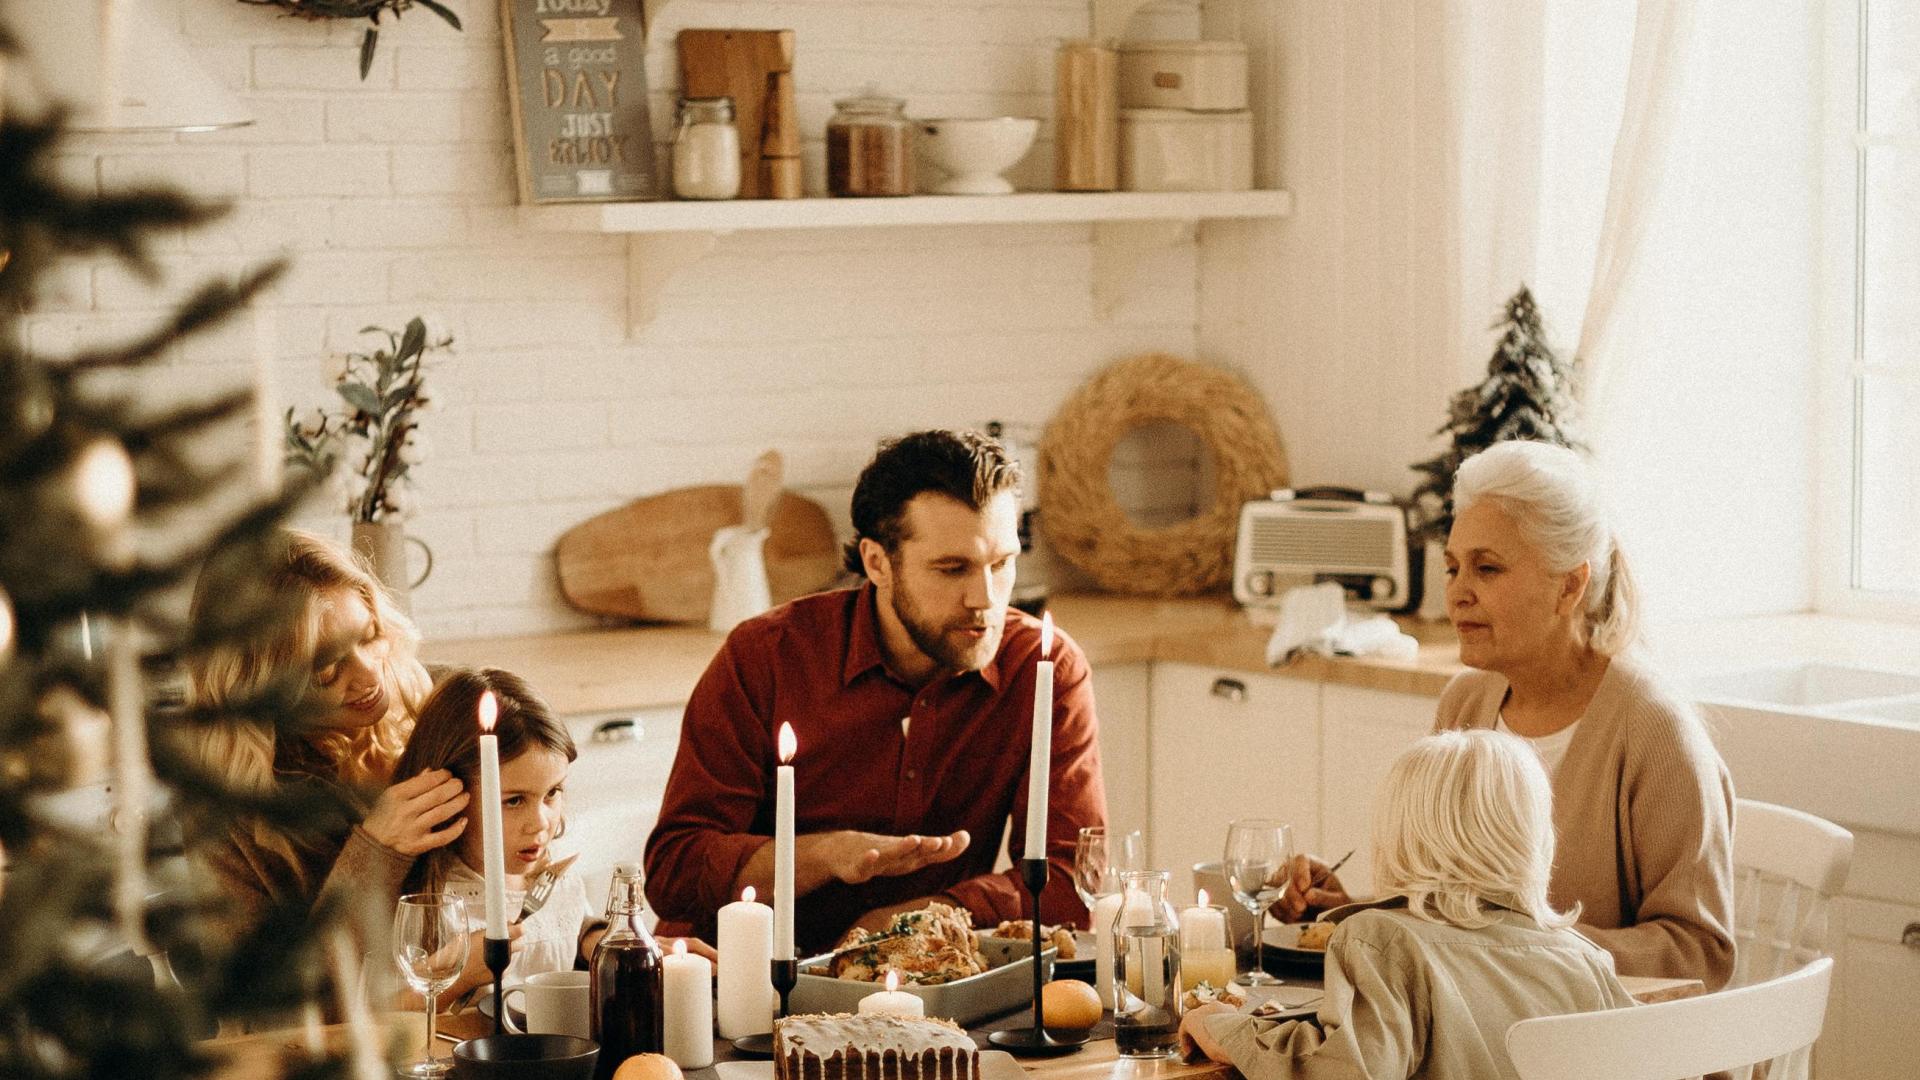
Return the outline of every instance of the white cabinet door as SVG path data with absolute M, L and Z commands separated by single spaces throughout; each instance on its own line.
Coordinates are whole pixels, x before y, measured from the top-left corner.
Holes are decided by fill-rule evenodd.
M 1920 946 L 1901 943 L 1907 927 L 1920 927 L 1920 906 L 1848 898 L 1842 902 L 1846 931 L 1843 945 L 1836 957 L 1836 975 L 1826 1028 L 1815 1050 L 1815 1076 L 1851 1080 L 1911 1080 L 1916 1074 L 1916 1061 L 1920 1061 Z
M 1296 847 L 1315 847 L 1319 841 L 1319 682 L 1288 677 L 1215 669 L 1175 663 L 1155 664 L 1151 682 L 1148 858 L 1151 866 L 1172 871 L 1172 894 L 1185 904 L 1192 896 L 1192 864 L 1221 859 L 1228 823 L 1236 817 L 1273 817 L 1294 825 Z
M 1371 835 L 1373 802 L 1394 758 L 1410 743 L 1431 730 L 1437 698 L 1330 684 L 1323 690 L 1321 714 L 1322 764 L 1319 786 L 1323 794 L 1322 813 L 1323 846 L 1319 854 L 1330 862 L 1350 851 L 1354 853 L 1340 871 L 1341 880 L 1352 896 L 1373 896 Z
M 1109 828 L 1120 831 L 1148 830 L 1149 686 L 1149 666 L 1144 662 L 1098 667 L 1093 675 L 1103 780 L 1106 794 Z

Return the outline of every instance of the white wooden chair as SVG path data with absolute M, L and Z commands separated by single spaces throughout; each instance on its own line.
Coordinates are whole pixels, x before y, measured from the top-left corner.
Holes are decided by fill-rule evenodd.
M 1687 999 L 1621 1009 L 1524 1020 L 1513 1025 L 1506 1034 L 1507 1049 L 1521 1080 L 1680 1080 L 1727 1070 L 1738 1080 L 1756 1075 L 1752 1066 L 1809 1048 L 1821 1033 L 1832 974 L 1833 959 L 1824 956 L 1791 973 L 1766 982 Z
M 1737 799 L 1733 832 L 1736 964 L 1730 985 L 1737 987 L 1769 980 L 1832 952 L 1827 926 L 1830 901 L 1842 892 L 1850 869 L 1853 841 L 1850 831 L 1809 813 L 1757 800 Z

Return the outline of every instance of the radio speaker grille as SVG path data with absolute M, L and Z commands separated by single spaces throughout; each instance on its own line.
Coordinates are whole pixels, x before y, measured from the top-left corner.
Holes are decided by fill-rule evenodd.
M 1299 520 L 1283 519 L 1256 519 L 1253 523 L 1250 552 L 1253 562 L 1270 565 L 1304 565 L 1328 568 L 1349 567 L 1364 569 L 1392 566 L 1395 531 L 1391 523 L 1377 519 L 1329 520 L 1322 518 Z

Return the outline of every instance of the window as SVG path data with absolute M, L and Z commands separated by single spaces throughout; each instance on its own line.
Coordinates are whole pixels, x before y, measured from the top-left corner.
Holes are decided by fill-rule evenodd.
M 1827 283 L 1825 298 L 1828 465 L 1822 500 L 1826 504 L 1821 607 L 1857 614 L 1920 614 L 1920 5 L 1906 0 L 1852 0 L 1834 4 L 1829 26 L 1828 131 L 1831 154 L 1826 176 Z

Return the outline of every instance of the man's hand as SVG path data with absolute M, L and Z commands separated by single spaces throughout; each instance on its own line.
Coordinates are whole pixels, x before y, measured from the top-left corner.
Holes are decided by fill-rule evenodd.
M 1329 873 L 1329 865 L 1315 856 L 1301 854 L 1294 857 L 1288 888 L 1272 909 L 1285 922 L 1304 921 L 1324 911 L 1353 902 L 1336 875 Z
M 813 855 L 820 860 L 826 873 L 834 879 L 850 884 L 860 884 L 878 877 L 899 876 L 915 872 L 927 866 L 951 860 L 966 851 L 971 838 L 964 829 L 945 836 L 890 836 L 848 830 L 816 835 Z
M 1179 1031 L 1180 1052 L 1183 1058 L 1190 1061 L 1196 1060 L 1202 1055 L 1211 1060 L 1223 1064 L 1232 1064 L 1231 1060 L 1217 1041 L 1213 1038 L 1207 1022 L 1210 1017 L 1236 1012 L 1233 1007 L 1219 1002 L 1210 1002 L 1189 1010 L 1184 1014 Z

